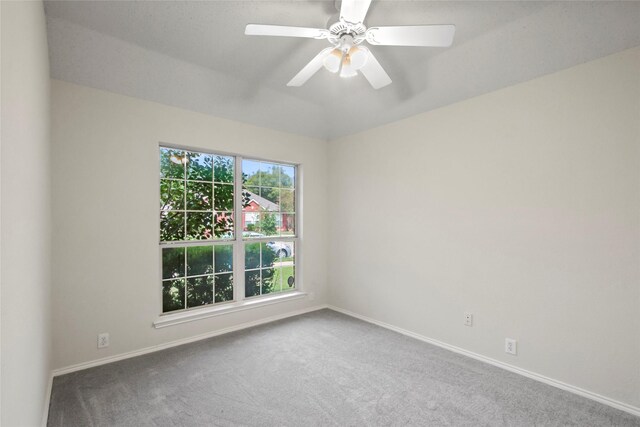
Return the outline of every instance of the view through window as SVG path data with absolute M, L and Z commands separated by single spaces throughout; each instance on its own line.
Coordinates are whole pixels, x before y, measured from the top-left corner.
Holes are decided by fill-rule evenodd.
M 243 194 L 242 215 L 243 238 L 246 242 L 245 247 L 245 297 L 249 297 L 284 291 L 295 287 L 295 264 L 296 208 L 296 171 L 295 166 L 246 159 L 242 161 Z
M 295 289 L 296 245 L 298 241 L 296 226 L 297 167 L 292 165 L 168 147 L 160 147 L 160 244 L 162 271 L 162 312 L 167 313 L 276 293 Z M 234 254 L 242 254 L 241 259 L 234 259 Z M 237 224 L 241 224 L 239 234 Z

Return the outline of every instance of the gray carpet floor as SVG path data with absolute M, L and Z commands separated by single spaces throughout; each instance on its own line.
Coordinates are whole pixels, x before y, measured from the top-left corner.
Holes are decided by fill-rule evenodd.
M 370 426 L 374 425 L 465 426 L 640 426 L 640 418 L 501 369 L 329 310 L 323 310 L 174 348 L 58 377 L 54 379 L 48 426 Z

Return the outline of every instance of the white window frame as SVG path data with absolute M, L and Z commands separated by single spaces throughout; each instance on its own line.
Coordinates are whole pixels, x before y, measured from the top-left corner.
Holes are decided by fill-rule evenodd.
M 163 313 L 162 290 L 162 285 L 156 293 L 159 297 L 159 317 L 152 323 L 156 329 L 201 319 L 287 301 L 304 297 L 308 294 L 303 291 L 302 270 L 302 193 L 302 165 L 295 163 L 252 156 L 244 156 L 239 154 L 201 148 L 189 147 L 166 143 L 160 143 L 157 149 L 166 148 L 230 157 L 234 158 L 234 239 L 209 240 L 171 243 L 159 241 L 159 277 L 156 283 L 162 283 L 162 249 L 168 247 L 179 247 L 213 245 L 233 245 L 233 301 L 217 303 L 175 311 Z M 294 197 L 295 201 L 295 236 L 268 236 L 257 238 L 243 238 L 242 189 L 242 160 L 259 161 L 295 167 Z M 295 284 L 294 289 L 281 291 L 277 293 L 245 297 L 245 244 L 250 243 L 277 241 L 294 241 L 294 276 Z M 157 162 L 159 181 L 160 179 L 160 162 Z M 158 200 L 158 207 L 160 194 L 157 190 Z M 160 225 L 158 221 L 158 234 Z

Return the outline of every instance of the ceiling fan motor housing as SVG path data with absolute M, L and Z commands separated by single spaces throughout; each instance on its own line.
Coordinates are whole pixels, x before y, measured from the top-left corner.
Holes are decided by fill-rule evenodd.
M 347 51 L 351 46 L 359 44 L 366 39 L 366 27 L 362 24 L 351 24 L 343 21 L 339 21 L 330 26 L 329 31 L 328 41 L 334 45 L 344 50 L 343 46 L 346 46 Z

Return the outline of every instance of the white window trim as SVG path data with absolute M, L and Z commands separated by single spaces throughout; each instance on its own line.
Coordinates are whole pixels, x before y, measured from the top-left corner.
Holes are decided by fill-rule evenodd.
M 262 297 L 253 297 L 239 301 L 218 304 L 200 308 L 193 310 L 187 310 L 172 314 L 170 313 L 159 316 L 153 323 L 153 327 L 157 329 L 193 321 L 246 310 L 284 302 L 306 297 L 308 293 L 298 290 L 293 290 Z
M 302 168 L 300 164 L 251 156 L 244 156 L 239 154 L 200 148 L 190 147 L 160 142 L 158 148 L 170 148 L 216 155 L 230 156 L 234 158 L 234 222 L 236 226 L 234 239 L 209 241 L 202 241 L 203 244 L 212 243 L 222 244 L 229 243 L 234 244 L 234 301 L 226 302 L 172 312 L 162 313 L 162 295 L 161 288 L 159 293 L 160 313 L 153 324 L 156 329 L 225 314 L 237 312 L 306 297 L 308 293 L 304 291 L 302 276 L 302 210 Z M 295 237 L 285 236 L 272 236 L 254 239 L 243 239 L 242 234 L 242 163 L 244 159 L 261 161 L 292 166 L 296 167 L 295 182 Z M 295 249 L 295 289 L 272 294 L 248 297 L 244 297 L 244 273 L 245 269 L 244 260 L 244 248 L 246 242 L 276 241 L 289 240 L 294 241 Z M 159 279 L 156 283 L 162 283 L 162 244 L 159 244 Z M 235 274 L 238 270 L 242 275 Z

